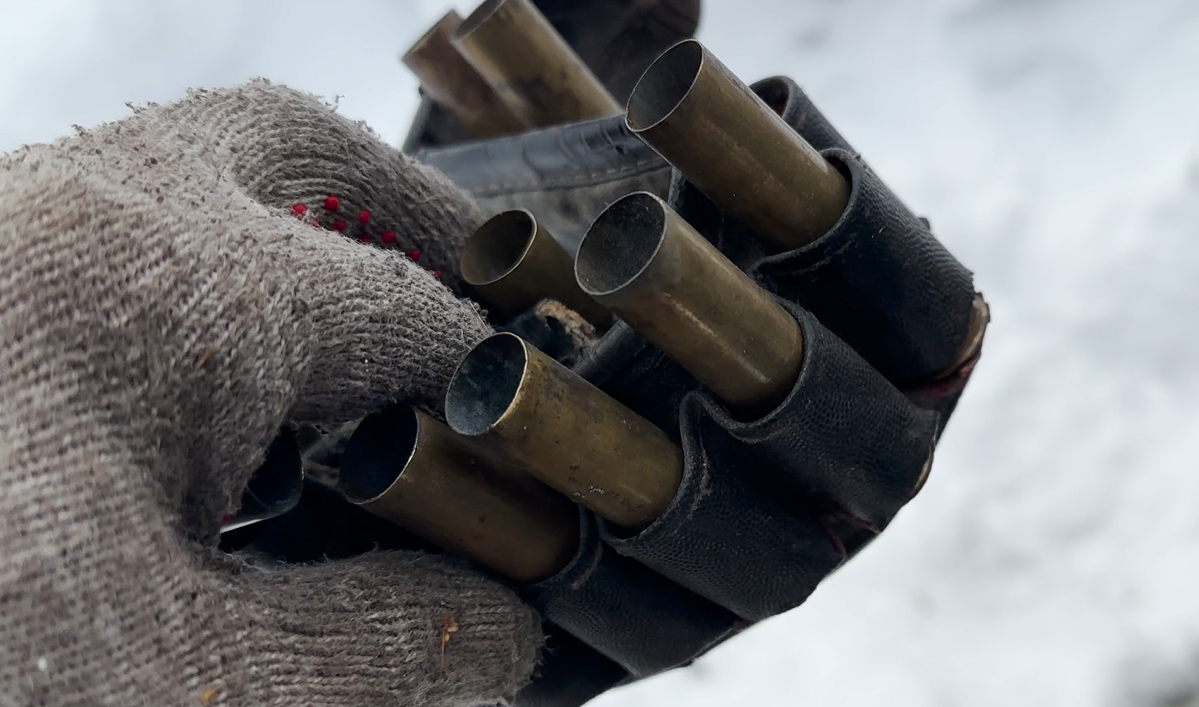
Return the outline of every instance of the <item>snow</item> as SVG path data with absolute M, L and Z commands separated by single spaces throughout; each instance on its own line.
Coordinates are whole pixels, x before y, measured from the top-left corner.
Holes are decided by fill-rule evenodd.
M 1190 0 L 1129 3 L 1112 0 L 709 0 L 700 37 L 745 80 L 783 73 L 795 78 L 910 206 L 931 218 L 939 236 L 975 273 L 995 312 L 985 357 L 944 439 L 931 482 L 879 541 L 831 579 L 800 609 L 760 625 L 693 666 L 602 696 L 596 707 L 771 705 L 1037 707 L 1075 705 L 1179 707 L 1199 702 L 1199 468 L 1199 335 L 1193 330 L 1199 299 L 1199 6 Z M 168 101 L 192 85 L 227 85 L 258 74 L 340 100 L 340 109 L 398 143 L 415 105 L 415 83 L 395 59 L 449 4 L 432 0 L 162 3 L 151 0 L 0 2 L 7 40 L 0 48 L 0 151 L 128 114 L 124 102 Z

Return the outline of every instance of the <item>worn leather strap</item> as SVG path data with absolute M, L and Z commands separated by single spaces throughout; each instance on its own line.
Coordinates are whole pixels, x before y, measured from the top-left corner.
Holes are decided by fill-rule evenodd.
M 671 177 L 670 166 L 626 127 L 622 117 L 613 117 L 485 141 L 417 149 L 413 157 L 446 173 L 462 188 L 472 195 L 488 215 L 515 208 L 528 209 L 573 254 L 591 222 L 611 202 L 633 191 L 649 191 L 666 197 Z

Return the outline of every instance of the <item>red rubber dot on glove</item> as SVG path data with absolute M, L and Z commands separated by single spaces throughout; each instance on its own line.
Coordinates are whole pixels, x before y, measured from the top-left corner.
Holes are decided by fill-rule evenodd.
M 344 232 L 346 228 L 346 224 L 344 220 L 337 219 L 332 222 L 332 230 L 339 232 Z
M 358 220 L 359 224 L 365 225 L 369 223 L 370 219 L 370 215 L 368 211 L 362 210 L 358 215 Z
M 411 260 L 415 262 L 419 261 L 422 252 L 418 249 L 412 249 L 405 252 L 405 255 Z
M 307 211 L 307 207 L 302 203 L 295 203 L 291 208 L 294 215 L 298 217 L 302 217 Z
M 396 239 L 396 234 L 392 231 L 384 231 L 380 236 L 382 243 L 386 245 L 390 245 L 394 243 Z
M 323 203 L 324 209 L 331 211 L 337 211 L 341 205 L 338 197 L 330 195 L 331 196 L 326 197 Z
M 442 274 L 440 270 L 435 270 L 430 271 L 432 275 L 436 280 L 441 280 L 442 278 Z
M 360 243 L 366 244 L 370 243 L 370 239 L 368 235 L 364 234 L 360 234 L 357 238 Z

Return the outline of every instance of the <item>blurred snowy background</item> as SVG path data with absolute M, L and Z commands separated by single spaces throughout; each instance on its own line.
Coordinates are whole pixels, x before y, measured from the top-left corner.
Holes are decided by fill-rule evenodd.
M 804 607 L 755 628 L 693 667 L 602 696 L 597 707 L 861 706 L 1187 707 L 1199 702 L 1199 321 L 1199 1 L 1079 0 L 708 0 L 700 37 L 746 81 L 780 73 L 794 77 L 909 205 L 931 218 L 938 235 L 972 270 L 995 310 L 986 355 L 949 430 L 929 486 L 877 543 L 823 585 Z M 258 75 L 338 99 L 341 110 L 398 144 L 416 105 L 416 85 L 396 57 L 451 4 L 445 0 L 212 0 L 186 3 L 157 0 L 0 0 L 0 152 L 128 114 L 124 102 L 170 101 L 190 86 L 228 85 Z

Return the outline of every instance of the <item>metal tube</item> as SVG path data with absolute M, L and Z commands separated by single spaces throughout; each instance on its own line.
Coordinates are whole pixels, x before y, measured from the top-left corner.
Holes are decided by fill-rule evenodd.
M 542 127 L 619 115 L 622 111 L 621 106 L 530 0 L 485 0 L 482 4 L 464 20 L 453 35 L 454 44 L 514 114 L 530 127 Z
M 555 239 L 540 225 L 532 214 L 524 209 L 501 212 L 487 221 L 472 234 L 465 243 L 461 258 L 461 272 L 464 280 L 476 289 L 492 310 L 502 317 L 511 317 L 528 309 L 543 299 L 554 299 L 578 313 L 603 332 L 613 324 L 613 315 L 581 290 L 573 273 L 572 259 Z
M 513 334 L 497 334 L 481 342 L 463 360 L 451 381 L 446 396 L 446 420 L 455 431 L 473 438 L 612 523 L 631 529 L 645 528 L 667 508 L 681 484 L 683 465 L 682 451 L 658 428 Z
M 385 519 L 390 520 L 446 550 L 459 554 L 524 585 L 550 578 L 568 564 L 577 551 L 579 539 L 578 507 L 522 472 L 508 467 L 428 415 L 403 406 L 395 406 L 362 422 L 341 460 L 339 489 L 348 500 Z
M 284 430 L 275 439 L 269 448 L 263 464 L 255 471 L 244 490 L 239 509 L 235 514 L 223 520 L 220 532 L 224 533 L 282 515 L 291 510 L 299 503 L 303 490 L 304 475 L 298 444 L 294 434 L 289 430 Z
M 839 220 L 849 200 L 849 181 L 802 138 L 708 50 L 696 40 L 685 40 L 665 52 L 647 69 L 633 91 L 627 104 L 626 124 L 675 167 L 709 199 L 782 249 L 798 248 L 823 236 Z
M 781 402 L 793 388 L 802 366 L 804 346 L 801 329 L 793 317 L 704 238 L 661 199 L 647 192 L 636 192 L 613 203 L 594 222 L 581 243 L 576 259 L 576 274 L 582 290 L 606 306 L 736 410 L 752 415 L 767 412 Z
M 481 139 L 519 133 L 527 126 L 513 114 L 479 73 L 459 52 L 451 41 L 452 32 L 463 22 L 461 16 L 451 9 L 402 56 L 401 60 L 420 81 L 427 95 L 453 115 L 472 138 Z

